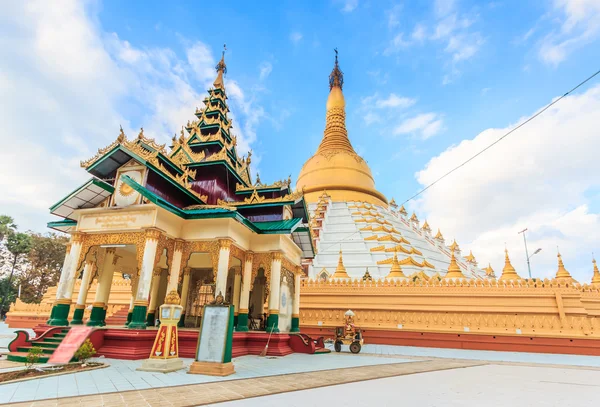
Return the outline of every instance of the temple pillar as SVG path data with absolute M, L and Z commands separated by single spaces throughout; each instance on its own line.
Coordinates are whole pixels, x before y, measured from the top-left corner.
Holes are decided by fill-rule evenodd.
M 249 298 L 251 282 L 253 256 L 251 252 L 247 252 L 244 260 L 241 289 L 236 330 L 243 332 L 248 331 L 248 326 Z
M 229 267 L 230 248 L 232 241 L 229 239 L 218 239 L 219 249 L 219 255 L 218 259 L 217 272 L 215 282 L 215 298 L 219 295 L 225 297 Z
M 160 280 L 162 271 L 161 269 L 157 267 L 154 272 L 151 285 L 150 300 L 147 317 L 147 326 L 154 326 L 155 324 L 156 307 L 158 302 L 158 292 L 160 284 Z
M 183 247 L 184 241 L 180 239 L 176 239 L 175 242 L 171 265 L 167 287 L 166 296 L 173 290 L 177 291 L 180 275 L 182 268 L 182 263 Z
M 148 305 L 148 301 L 155 265 L 158 243 L 161 233 L 159 229 L 151 228 L 146 230 L 145 242 L 141 268 L 139 278 L 134 304 L 131 321 L 127 328 L 134 329 L 146 329 L 146 321 Z
M 71 325 L 83 325 L 83 318 L 85 310 L 85 306 L 88 292 L 90 279 L 95 265 L 95 261 L 89 258 L 85 263 L 76 305 L 71 323 Z
M 68 326 L 68 318 L 71 302 L 73 286 L 70 281 L 74 279 L 78 266 L 84 235 L 76 232 L 72 234 L 71 238 L 70 247 L 67 248 L 68 254 L 65 258 L 57 290 L 56 301 L 53 306 L 50 318 L 47 322 L 48 325 L 59 326 Z
M 291 327 L 291 332 L 300 332 L 299 325 L 300 300 L 300 280 L 301 276 L 299 272 L 297 272 L 294 277 L 294 296 L 292 316 Z
M 130 298 L 130 302 L 127 319 L 125 326 L 129 326 L 132 316 L 135 297 L 135 296 L 132 292 L 131 300 Z M 132 287 L 132 291 L 135 292 L 135 287 Z
M 183 271 L 183 277 L 181 293 L 181 304 L 183 308 L 182 314 L 178 326 L 180 327 L 184 327 L 186 308 L 187 310 L 187 300 L 189 288 L 189 285 L 191 269 L 190 267 L 185 267 Z
M 90 317 L 86 325 L 89 326 L 105 326 L 106 307 L 110 293 L 114 271 L 114 267 L 118 258 L 115 253 L 117 249 L 113 248 L 107 248 L 102 269 L 98 277 L 98 283 Z
M 282 252 L 272 252 L 272 258 L 271 273 L 269 282 L 270 286 L 269 302 L 268 306 L 269 310 L 268 309 L 269 314 L 267 320 L 267 332 L 274 332 L 278 334 L 279 330 L 278 326 L 279 322 L 280 294 L 281 274 L 282 256 L 283 256 Z
M 242 280 L 241 268 L 236 267 L 234 271 L 234 279 L 233 294 L 234 316 L 234 327 L 237 326 L 239 313 L 240 296 L 241 290 L 241 278 Z

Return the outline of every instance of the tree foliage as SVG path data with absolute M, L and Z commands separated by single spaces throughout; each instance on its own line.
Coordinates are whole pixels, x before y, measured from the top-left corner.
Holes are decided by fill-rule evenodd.
M 19 284 L 21 285 L 21 300 L 30 303 L 40 302 L 44 294 L 48 288 L 57 284 L 65 256 L 65 247 L 69 238 L 54 233 L 42 234 L 30 232 L 24 233 L 19 232 L 11 216 L 0 215 L 0 313 L 8 311 L 9 305 L 15 301 Z
M 41 301 L 43 295 L 49 287 L 56 285 L 60 277 L 61 270 L 65 256 L 65 247 L 68 241 L 67 237 L 52 233 L 44 235 L 31 233 L 32 243 L 32 249 L 29 253 L 24 271 L 20 275 L 19 281 L 21 285 L 21 301 L 28 303 L 37 303 Z

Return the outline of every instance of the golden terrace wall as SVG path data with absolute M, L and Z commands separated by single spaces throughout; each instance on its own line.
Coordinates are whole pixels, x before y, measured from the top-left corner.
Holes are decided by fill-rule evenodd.
M 302 280 L 301 284 L 300 321 L 302 328 L 322 328 L 342 326 L 345 312 L 351 308 L 356 314 L 355 321 L 357 326 L 366 329 L 397 330 L 450 333 L 473 333 L 497 335 L 519 335 L 570 338 L 600 338 L 600 291 L 598 287 L 547 280 L 534 283 L 522 281 L 448 281 L 418 282 L 381 280 L 377 281 L 351 281 L 347 280 L 327 281 Z

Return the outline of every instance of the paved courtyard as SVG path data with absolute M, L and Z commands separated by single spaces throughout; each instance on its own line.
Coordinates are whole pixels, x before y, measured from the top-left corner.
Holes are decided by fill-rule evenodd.
M 188 406 L 201 405 L 236 406 L 272 406 L 279 405 L 298 406 L 334 404 L 338 406 L 382 406 L 409 403 L 426 406 L 512 405 L 583 406 L 597 404 L 596 394 L 600 394 L 600 357 L 406 347 L 379 345 L 365 345 L 361 353 L 355 356 L 347 352 L 318 355 L 293 354 L 282 358 L 265 358 L 246 356 L 234 359 L 236 374 L 224 378 L 187 374 L 187 367 L 193 360 L 184 358 L 186 369 L 167 374 L 135 371 L 143 362 L 98 358 L 111 365 L 104 369 L 0 385 L 0 404 L 11 403 L 21 406 L 156 406 Z M 13 335 L 13 331 L 0 324 L 0 352 L 4 350 Z M 14 364 L 0 359 L 0 372 L 16 368 Z

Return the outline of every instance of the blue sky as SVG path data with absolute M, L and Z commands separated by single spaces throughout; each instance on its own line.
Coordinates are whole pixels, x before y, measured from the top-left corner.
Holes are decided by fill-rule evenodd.
M 144 126 L 145 133 L 165 143 L 192 115 L 215 76 L 214 67 L 226 42 L 228 72 L 226 85 L 241 150 L 253 149 L 253 163 L 263 182 L 297 176 L 302 165 L 315 152 L 323 133 L 329 74 L 337 46 L 344 75 L 349 135 L 355 148 L 370 164 L 379 190 L 400 202 L 502 135 L 510 127 L 529 116 L 599 68 L 600 0 L 494 1 L 379 1 L 357 0 L 230 2 L 186 1 L 93 1 L 57 0 L 54 7 L 34 1 L 8 3 L 0 20 L 0 96 L 13 102 L 0 115 L 0 140 L 5 148 L 0 154 L 0 212 L 13 215 L 22 228 L 42 231 L 50 218 L 47 208 L 88 177 L 78 164 L 115 139 L 120 123 L 131 138 Z M 537 258 L 541 274 L 550 276 L 556 268 L 556 245 L 560 245 L 568 269 L 588 279 L 592 250 L 599 251 L 600 183 L 593 174 L 599 142 L 596 132 L 600 98 L 596 80 L 528 127 L 520 131 L 410 204 L 421 217 L 482 260 L 502 269 L 504 242 L 518 260 L 524 256 L 521 237 L 515 232 L 529 226 L 533 245 L 544 246 Z M 27 166 L 15 151 L 27 151 Z

